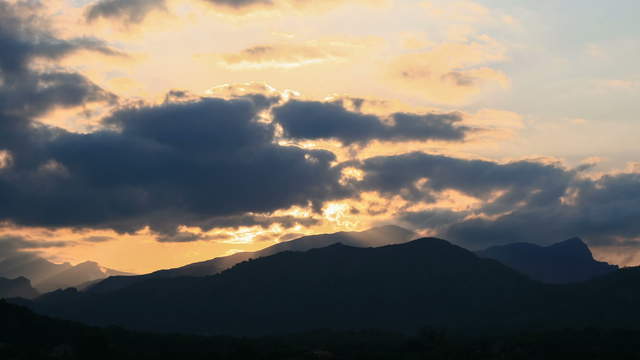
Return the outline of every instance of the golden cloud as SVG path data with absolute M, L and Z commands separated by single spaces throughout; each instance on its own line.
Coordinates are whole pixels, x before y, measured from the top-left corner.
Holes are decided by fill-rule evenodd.
M 207 59 L 213 58 L 223 67 L 236 70 L 241 69 L 289 69 L 309 65 L 333 62 L 343 62 L 372 48 L 378 41 L 372 38 L 351 40 L 347 39 L 328 39 L 295 43 L 291 42 L 261 45 L 253 46 L 234 53 L 207 55 L 200 55 L 196 57 Z
M 504 46 L 487 36 L 480 36 L 476 41 L 442 43 L 426 51 L 402 55 L 391 62 L 388 73 L 388 77 L 396 86 L 410 92 L 421 96 L 433 102 L 445 104 L 456 104 L 465 103 L 475 96 L 486 90 L 509 87 L 510 81 L 506 74 L 486 65 L 504 61 L 506 58 Z

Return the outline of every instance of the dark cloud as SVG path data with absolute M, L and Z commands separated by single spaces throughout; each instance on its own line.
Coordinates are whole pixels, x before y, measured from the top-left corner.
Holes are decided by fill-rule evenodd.
M 2 0 L 0 4 L 0 54 L 0 68 L 4 82 L 12 83 L 26 72 L 30 72 L 28 67 L 33 59 L 48 59 L 55 60 L 79 50 L 90 50 L 109 55 L 123 55 L 117 51 L 111 48 L 102 40 L 90 37 L 75 38 L 67 40 L 58 39 L 50 33 L 45 20 L 39 16 L 40 3 L 36 1 L 19 1 L 15 4 Z
M 340 175 L 339 169 L 331 167 L 335 157 L 327 151 L 310 151 L 274 144 L 273 125 L 257 122 L 257 113 L 264 108 L 247 98 L 233 100 L 203 99 L 192 102 L 123 109 L 105 120 L 105 124 L 116 129 L 84 134 L 60 132 L 42 144 L 43 151 L 55 165 L 43 169 L 43 164 L 19 171 L 12 171 L 0 177 L 0 196 L 6 200 L 0 212 L 0 218 L 24 225 L 91 227 L 112 227 L 121 231 L 135 231 L 148 224 L 160 232 L 182 224 L 217 225 L 250 213 L 268 213 L 295 205 L 320 204 L 326 200 L 345 195 L 338 182 Z M 239 223 L 258 220 L 245 217 Z
M 363 161 L 360 166 L 365 172 L 365 179 L 355 185 L 359 190 L 378 191 L 388 196 L 399 194 L 408 200 L 418 202 L 434 202 L 445 190 L 455 190 L 482 201 L 478 207 L 459 211 L 440 209 L 396 214 L 399 220 L 412 225 L 416 228 L 439 231 L 441 236 L 473 249 L 479 249 L 490 245 L 517 242 L 531 242 L 541 244 L 549 244 L 575 236 L 581 236 L 593 246 L 635 244 L 640 236 L 640 174 L 624 174 L 608 175 L 596 180 L 582 177 L 581 172 L 585 168 L 567 169 L 555 164 L 521 161 L 502 164 L 488 161 L 459 159 L 420 153 L 413 153 L 404 155 L 374 158 Z
M 108 242 L 114 240 L 112 237 L 106 236 L 91 236 L 83 239 L 83 241 L 94 243 L 101 243 Z
M 10 153 L 13 167 L 33 166 L 37 161 L 43 161 L 42 144 L 48 140 L 58 135 L 60 131 L 37 124 L 33 119 L 57 107 L 72 107 L 91 102 L 115 102 L 116 97 L 100 88 L 81 75 L 63 70 L 57 67 L 41 70 L 35 70 L 30 66 L 34 60 L 41 59 L 56 60 L 77 50 L 90 50 L 110 54 L 117 54 L 98 39 L 80 38 L 68 40 L 61 40 L 51 35 L 46 26 L 46 22 L 38 16 L 39 3 L 35 1 L 11 3 L 0 0 L 0 69 L 0 149 Z
M 360 166 L 365 172 L 365 177 L 358 187 L 363 190 L 376 190 L 388 195 L 400 195 L 409 200 L 434 200 L 436 195 L 445 190 L 455 190 L 467 195 L 486 200 L 493 198 L 489 203 L 487 209 L 490 213 L 499 213 L 512 207 L 519 202 L 542 203 L 556 200 L 565 193 L 567 186 L 574 180 L 575 172 L 566 170 L 558 166 L 529 161 L 521 161 L 504 164 L 480 160 L 468 160 L 417 152 L 403 155 L 371 158 L 362 162 Z M 424 183 L 418 180 L 425 179 Z
M 86 14 L 86 19 L 91 22 L 100 18 L 116 18 L 128 23 L 140 23 L 151 11 L 158 10 L 162 10 L 166 9 L 166 0 L 99 0 L 88 7 Z
M 170 243 L 181 243 L 201 241 L 207 239 L 207 237 L 200 234 L 191 233 L 183 232 L 176 232 L 178 233 L 166 234 L 162 234 L 155 239 L 159 242 Z
M 619 174 L 606 176 L 597 180 L 583 180 L 570 189 L 571 197 L 544 204 L 528 204 L 494 220 L 477 218 L 455 224 L 447 230 L 446 235 L 476 248 L 488 243 L 505 242 L 530 242 L 548 244 L 558 240 L 578 236 L 585 238 L 592 246 L 617 246 L 627 244 L 635 244 L 640 237 L 640 200 L 640 174 Z
M 182 232 L 176 232 L 172 233 L 167 233 L 159 234 L 156 239 L 157 241 L 165 243 L 184 243 L 200 241 L 221 241 L 228 240 L 234 238 L 229 234 L 219 234 L 211 235 L 201 234 Z
M 52 241 L 32 240 L 21 236 L 5 235 L 0 237 L 0 261 L 14 256 L 31 255 L 29 252 L 24 252 L 24 250 L 34 250 L 50 248 L 56 248 L 70 246 L 73 242 L 57 241 Z
M 264 5 L 268 6 L 270 5 L 274 5 L 274 0 L 204 0 L 204 1 L 213 5 L 225 6 L 230 8 L 239 9 L 257 5 Z
M 166 10 L 166 0 L 98 0 L 87 8 L 85 16 L 89 22 L 102 18 L 107 19 L 118 19 L 128 24 L 139 23 L 145 19 L 147 15 L 153 11 L 160 10 Z M 206 3 L 212 5 L 234 10 L 238 10 L 251 7 L 256 5 L 265 6 L 274 6 L 273 0 L 193 0 L 191 1 Z
M 459 113 L 441 114 L 429 114 L 423 115 L 404 113 L 396 113 L 391 115 L 387 122 L 380 117 L 347 110 L 338 102 L 326 102 L 298 101 L 294 100 L 274 109 L 274 119 L 283 127 L 285 137 L 302 140 L 335 139 L 345 144 L 359 143 L 364 144 L 374 140 L 402 141 L 411 140 L 430 140 L 461 141 L 471 129 L 458 124 L 462 119 Z

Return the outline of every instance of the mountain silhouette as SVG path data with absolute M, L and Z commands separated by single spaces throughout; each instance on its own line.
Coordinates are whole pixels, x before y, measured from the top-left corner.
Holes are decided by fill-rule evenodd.
M 559 284 L 586 281 L 599 276 L 618 270 L 618 266 L 596 261 L 587 245 L 579 238 L 571 238 L 571 239 L 545 247 L 528 243 L 519 243 L 493 247 L 477 252 L 478 256 L 494 259 L 527 275 L 536 280 L 547 283 Z
M 68 263 L 59 264 L 53 263 L 34 254 L 18 254 L 7 258 L 0 261 L 0 276 L 6 278 L 13 278 L 24 277 L 30 280 L 34 287 L 41 292 L 45 292 L 72 287 L 80 287 L 84 284 L 112 276 L 121 275 L 129 275 L 128 273 L 102 267 L 97 263 L 88 261 L 74 266 Z
M 147 279 L 118 290 L 102 293 L 80 292 L 73 288 L 48 293 L 33 300 L 12 300 L 43 314 L 100 326 L 115 325 L 136 330 L 211 335 L 230 335 L 251 336 L 290 333 L 318 329 L 346 330 L 377 329 L 412 333 L 421 328 L 442 328 L 472 334 L 498 334 L 528 330 L 548 331 L 570 328 L 640 329 L 640 268 L 629 268 L 613 272 L 586 282 L 567 284 L 543 284 L 495 260 L 482 258 L 467 250 L 437 238 L 423 238 L 406 243 L 373 248 L 359 248 L 338 244 L 302 252 L 285 251 L 274 255 L 243 262 L 219 274 L 210 276 Z
M 9 279 L 0 277 L 0 298 L 10 298 L 19 297 L 29 299 L 34 298 L 38 296 L 38 292 L 31 286 L 30 280 L 24 277 L 19 277 L 15 279 Z
M 338 244 L 305 252 L 285 252 L 245 262 L 215 276 L 148 279 L 121 289 L 104 293 L 81 292 L 71 289 L 45 294 L 32 303 L 23 303 L 42 313 L 96 325 L 119 325 L 138 330 L 208 334 L 254 335 L 295 332 L 320 328 L 341 329 L 379 328 L 402 331 L 414 331 L 424 326 L 447 327 L 466 330 L 492 328 L 496 329 L 512 327 L 527 310 L 533 313 L 537 299 L 544 299 L 545 286 L 493 260 L 480 258 L 471 252 L 440 239 L 424 238 L 409 243 L 372 248 L 359 248 Z
M 377 247 L 385 245 L 404 243 L 414 238 L 415 234 L 411 231 L 397 226 L 389 225 L 387 226 L 377 227 L 361 232 L 343 232 L 306 236 L 277 244 L 255 252 L 242 252 L 227 256 L 215 258 L 211 260 L 190 264 L 182 267 L 154 272 L 149 274 L 134 276 L 113 276 L 88 287 L 86 291 L 95 292 L 105 292 L 117 290 L 141 281 L 153 278 L 171 278 L 183 276 L 205 276 L 217 274 L 242 262 L 251 259 L 255 259 L 272 255 L 286 251 L 305 251 L 316 248 L 320 248 L 339 243 L 355 247 Z

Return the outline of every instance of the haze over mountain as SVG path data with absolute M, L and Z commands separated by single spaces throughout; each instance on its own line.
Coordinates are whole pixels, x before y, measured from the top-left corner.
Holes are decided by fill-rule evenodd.
M 0 299 L 5 298 L 10 298 L 19 297 L 29 299 L 33 298 L 38 296 L 38 292 L 31 286 L 29 279 L 22 277 L 17 278 L 13 279 L 9 279 L 0 277 Z
M 304 251 L 312 249 L 325 247 L 336 243 L 356 247 L 376 247 L 406 242 L 412 239 L 416 233 L 398 226 L 387 225 L 360 232 L 343 232 L 306 236 L 277 244 L 255 252 L 242 252 L 227 256 L 215 258 L 211 260 L 196 263 L 177 268 L 157 271 L 149 274 L 136 276 L 117 276 L 111 277 L 89 287 L 88 291 L 97 292 L 113 291 L 143 280 L 154 278 L 170 278 L 182 276 L 202 276 L 213 275 L 230 268 L 237 264 L 250 259 L 255 259 L 275 254 L 285 251 Z
M 119 276 L 132 275 L 129 273 L 102 267 L 97 262 L 87 261 L 60 272 L 44 280 L 37 284 L 37 287 L 44 292 L 71 287 L 76 287 L 84 285 L 85 283 L 94 282 L 98 280 L 104 279 L 110 276 Z
M 122 275 L 127 275 L 128 273 L 102 267 L 95 262 L 88 261 L 74 266 L 68 263 L 58 264 L 52 262 L 33 254 L 16 254 L 0 261 L 0 277 L 11 279 L 21 277 L 27 278 L 35 288 L 44 293 L 53 290 L 79 286 L 85 283 L 103 279 L 109 276 Z
M 14 278 L 22 276 L 28 278 L 34 283 L 39 283 L 54 275 L 62 272 L 73 267 L 70 263 L 56 264 L 34 254 L 25 253 L 23 254 L 16 254 L 0 261 L 0 276 L 8 278 Z
M 529 243 L 519 243 L 493 247 L 477 252 L 478 256 L 494 259 L 535 279 L 547 283 L 568 283 L 585 281 L 618 270 L 618 266 L 595 260 L 589 248 L 581 239 L 577 237 L 545 247 Z

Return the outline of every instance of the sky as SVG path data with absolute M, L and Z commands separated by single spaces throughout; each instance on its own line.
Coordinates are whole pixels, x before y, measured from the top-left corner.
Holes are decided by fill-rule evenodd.
M 437 0 L 247 0 L 0 0 L 0 255 L 30 252 L 57 262 L 94 260 L 107 267 L 138 273 L 179 266 L 241 251 L 253 251 L 307 234 L 363 230 L 377 225 L 395 224 L 475 250 L 498 244 L 529 242 L 546 245 L 580 235 L 599 259 L 625 266 L 640 265 L 640 155 L 637 142 L 640 131 L 640 26 L 637 21 L 640 5 L 636 0 L 441 1 Z

